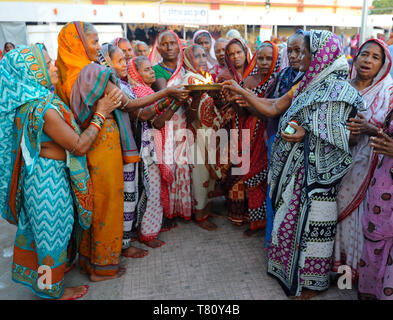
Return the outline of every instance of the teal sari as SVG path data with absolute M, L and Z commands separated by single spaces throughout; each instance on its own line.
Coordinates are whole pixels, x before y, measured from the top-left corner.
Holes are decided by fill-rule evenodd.
M 58 298 L 62 296 L 64 288 L 64 272 L 67 261 L 67 249 L 75 219 L 78 223 L 76 227 L 86 229 L 90 227 L 92 211 L 91 184 L 85 157 L 79 157 L 67 152 L 67 161 L 60 161 L 40 157 L 41 141 L 43 135 L 44 117 L 47 110 L 54 109 L 79 135 L 81 132 L 75 121 L 69 108 L 55 95 L 48 91 L 51 85 L 44 58 L 42 47 L 38 46 L 21 46 L 7 54 L 0 63 L 0 208 L 2 217 L 9 222 L 18 226 L 15 242 L 12 269 L 12 279 L 32 289 L 34 293 L 44 298 Z M 52 276 L 42 283 L 40 274 Z

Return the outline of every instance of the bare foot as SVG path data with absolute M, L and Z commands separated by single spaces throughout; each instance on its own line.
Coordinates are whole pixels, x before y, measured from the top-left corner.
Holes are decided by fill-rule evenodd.
M 300 296 L 296 297 L 296 300 L 308 300 L 318 295 L 319 293 L 318 291 L 306 289 L 303 289 L 303 290 Z
M 88 292 L 88 288 L 90 288 L 86 285 L 81 286 L 68 288 L 65 288 L 63 293 L 62 297 L 57 300 L 73 300 L 78 299 L 82 297 Z
M 124 250 L 123 250 L 121 255 L 128 258 L 142 258 L 148 255 L 150 251 L 146 250 L 132 246 L 130 246 L 130 247 Z
M 141 242 L 148 246 L 152 248 L 158 248 L 166 244 L 165 242 L 158 239 L 154 239 L 148 242 Z
M 208 221 L 209 220 L 205 220 L 203 221 L 199 221 L 201 222 L 196 221 L 196 224 L 200 227 L 208 231 L 213 231 L 217 229 L 218 228 L 217 225 L 212 222 Z
M 90 275 L 90 280 L 94 282 L 96 282 L 108 280 L 116 279 L 122 276 L 126 273 L 126 267 L 119 267 L 118 273 L 112 276 L 104 276 Z
M 254 235 L 256 233 L 257 233 L 258 230 L 256 230 L 246 229 L 248 230 L 244 231 L 243 235 L 246 237 L 250 237 Z

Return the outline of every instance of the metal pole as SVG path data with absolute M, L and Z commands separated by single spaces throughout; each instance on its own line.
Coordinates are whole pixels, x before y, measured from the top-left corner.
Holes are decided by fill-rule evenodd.
M 245 39 L 247 42 L 247 25 L 245 25 Z
M 367 29 L 368 11 L 368 0 L 363 0 L 363 4 L 362 19 L 360 34 L 359 46 L 366 41 Z

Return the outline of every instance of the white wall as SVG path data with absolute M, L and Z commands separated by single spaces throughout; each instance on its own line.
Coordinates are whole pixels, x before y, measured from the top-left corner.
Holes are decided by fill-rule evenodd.
M 27 30 L 29 43 L 31 44 L 39 42 L 43 42 L 47 48 L 49 54 L 52 59 L 57 59 L 57 38 L 58 34 L 62 27 L 62 25 L 57 25 L 56 23 L 52 23 L 48 25 L 28 25 Z M 99 41 L 101 44 L 105 42 L 109 42 L 118 37 L 123 37 L 124 33 L 121 25 L 95 25 L 99 36 Z

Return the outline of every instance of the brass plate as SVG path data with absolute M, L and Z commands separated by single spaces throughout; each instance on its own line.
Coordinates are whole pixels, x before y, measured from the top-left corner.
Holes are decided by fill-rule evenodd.
M 202 84 L 198 85 L 185 85 L 186 90 L 197 91 L 214 90 L 216 90 L 217 91 L 222 89 L 222 85 L 220 84 Z

